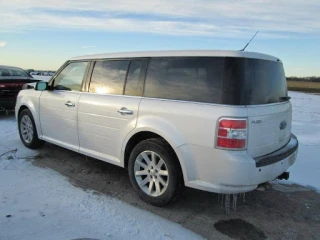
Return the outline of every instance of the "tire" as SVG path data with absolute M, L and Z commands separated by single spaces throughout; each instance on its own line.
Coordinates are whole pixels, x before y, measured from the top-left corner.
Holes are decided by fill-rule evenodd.
M 177 158 L 173 150 L 167 142 L 160 138 L 151 138 L 143 141 L 137 144 L 132 151 L 129 158 L 128 167 L 129 178 L 134 189 L 142 200 L 152 205 L 160 207 L 175 201 L 184 188 L 182 172 Z
M 33 116 L 29 109 L 26 109 L 22 110 L 18 117 L 18 126 L 20 138 L 22 142 L 27 148 L 34 149 L 40 148 L 44 143 L 44 141 L 40 140 L 38 137 L 37 131 Z

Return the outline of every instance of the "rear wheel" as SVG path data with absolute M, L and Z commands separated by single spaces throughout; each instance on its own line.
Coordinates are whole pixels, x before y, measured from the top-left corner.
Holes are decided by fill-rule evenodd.
M 18 125 L 20 138 L 24 145 L 29 148 L 34 149 L 36 149 L 40 147 L 44 144 L 44 141 L 40 140 L 38 136 L 35 123 L 32 114 L 29 109 L 25 109 L 23 110 L 22 110 L 18 117 Z
M 181 169 L 175 154 L 167 142 L 159 138 L 152 139 L 149 139 L 138 143 L 131 153 L 129 159 L 128 168 L 130 180 L 133 187 L 144 201 L 156 206 L 162 206 L 175 200 L 183 188 L 183 179 Z

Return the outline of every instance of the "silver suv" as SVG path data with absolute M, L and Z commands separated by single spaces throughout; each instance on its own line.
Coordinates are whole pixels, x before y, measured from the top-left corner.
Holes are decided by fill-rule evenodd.
M 18 95 L 16 108 L 20 137 L 25 146 L 31 148 L 38 148 L 46 141 L 112 164 L 127 168 L 132 185 L 142 199 L 154 205 L 161 206 L 174 200 L 185 186 L 217 193 L 241 193 L 254 190 L 260 184 L 274 179 L 283 174 L 296 160 L 298 145 L 297 139 L 291 132 L 292 110 L 287 91 L 286 80 L 282 63 L 278 58 L 258 53 L 235 51 L 162 51 L 106 54 L 77 57 L 69 60 L 58 70 L 49 83 L 39 82 L 34 89 L 24 90 Z

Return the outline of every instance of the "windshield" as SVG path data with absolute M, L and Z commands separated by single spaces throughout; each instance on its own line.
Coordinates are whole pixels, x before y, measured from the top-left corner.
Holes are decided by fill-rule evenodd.
M 21 69 L 17 68 L 5 67 L 7 68 L 1 67 L 0 68 L 0 77 L 30 77 L 26 72 Z

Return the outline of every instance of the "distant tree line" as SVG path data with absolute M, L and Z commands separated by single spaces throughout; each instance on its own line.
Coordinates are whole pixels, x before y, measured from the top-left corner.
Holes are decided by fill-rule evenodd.
M 320 82 L 320 77 L 317 77 L 314 76 L 310 77 L 287 77 L 287 81 L 295 81 L 310 82 Z

